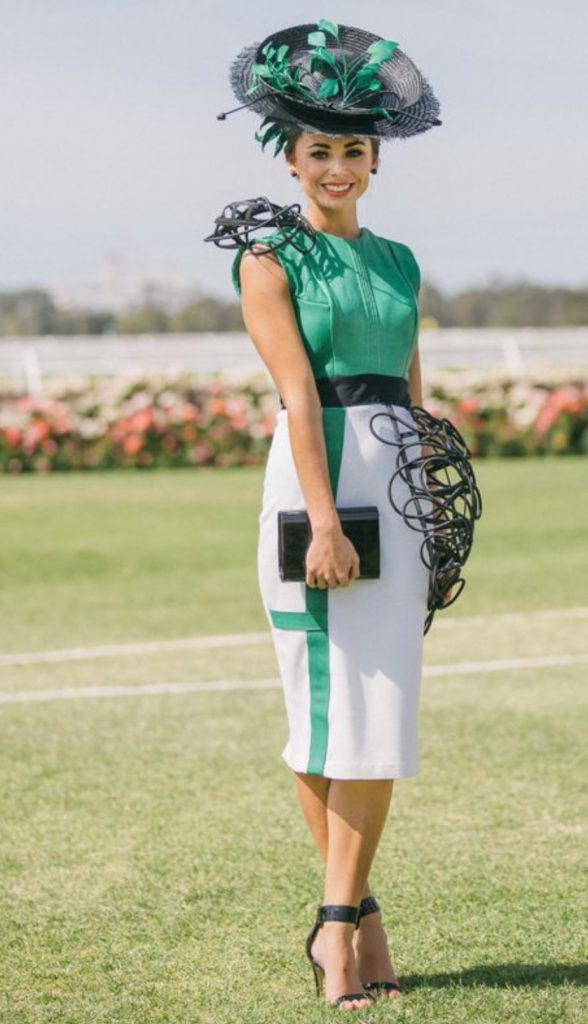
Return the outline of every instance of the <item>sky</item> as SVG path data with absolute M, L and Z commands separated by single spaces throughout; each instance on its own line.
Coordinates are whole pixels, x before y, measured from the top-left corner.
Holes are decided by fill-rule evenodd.
M 217 113 L 237 105 L 228 83 L 228 67 L 239 50 L 288 25 L 327 19 L 361 27 L 398 42 L 429 80 L 441 103 L 443 125 L 413 138 L 382 143 L 380 172 L 359 204 L 360 225 L 411 246 L 424 276 L 446 292 L 499 279 L 577 286 L 588 285 L 588 90 L 585 83 L 588 10 L 584 0 L 385 0 L 312 0 L 0 0 L 0 139 L 0 289 L 88 279 L 107 264 L 157 268 L 224 298 L 231 298 L 230 255 L 203 241 L 225 203 L 262 194 L 279 203 L 305 202 L 298 183 L 288 175 L 282 156 L 275 158 L 253 139 L 259 119 L 247 110 L 218 122 Z

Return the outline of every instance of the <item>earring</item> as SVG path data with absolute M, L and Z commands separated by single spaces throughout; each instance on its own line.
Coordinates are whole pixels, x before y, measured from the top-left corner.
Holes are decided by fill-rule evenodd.
M 372 168 L 370 172 L 371 174 L 375 175 L 378 173 L 378 169 L 376 168 Z
M 297 172 L 295 171 L 290 171 L 290 175 L 293 177 L 298 177 Z

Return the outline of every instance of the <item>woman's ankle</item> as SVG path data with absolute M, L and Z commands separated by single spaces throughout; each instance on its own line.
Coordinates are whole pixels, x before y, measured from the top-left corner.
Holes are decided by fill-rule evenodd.
M 347 947 L 351 947 L 357 929 L 354 924 L 328 921 L 323 923 L 318 935 L 323 937 L 325 943 L 330 946 L 343 948 Z

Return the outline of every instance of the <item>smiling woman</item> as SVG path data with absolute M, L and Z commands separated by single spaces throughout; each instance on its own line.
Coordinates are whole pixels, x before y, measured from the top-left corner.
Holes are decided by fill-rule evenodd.
M 318 24 L 289 27 L 242 51 L 231 68 L 231 83 L 240 102 L 264 117 L 257 138 L 263 147 L 272 140 L 304 194 L 306 235 L 311 245 L 291 245 L 282 223 L 255 243 L 240 246 L 232 268 L 247 330 L 276 385 L 281 402 L 267 462 L 259 520 L 258 581 L 284 689 L 290 735 L 282 757 L 293 772 L 301 808 L 326 867 L 324 897 L 305 945 L 319 994 L 324 984 L 326 1000 L 344 1009 L 364 1008 L 376 994 L 397 998 L 399 990 L 376 900 L 370 892 L 368 876 L 389 808 L 394 780 L 418 772 L 418 725 L 423 638 L 430 574 L 421 556 L 421 538 L 391 504 L 387 492 L 392 452 L 371 427 L 378 413 L 401 416 L 414 445 L 419 441 L 410 403 L 421 391 L 417 344 L 420 270 L 409 246 L 359 226 L 357 206 L 380 162 L 380 139 L 410 136 L 438 124 L 439 103 L 419 71 L 394 41 L 322 19 Z M 282 573 L 280 513 L 305 512 L 310 534 L 299 583 Z M 380 574 L 363 576 L 360 552 L 343 529 L 343 512 L 376 517 Z M 400 480 L 400 503 L 410 501 L 410 484 Z
M 304 172 L 305 181 L 304 192 L 310 197 L 309 189 L 313 180 L 325 196 L 340 200 L 350 197 L 353 191 L 358 198 L 367 188 L 368 182 L 367 173 L 376 174 L 379 160 L 379 140 L 358 138 L 336 138 L 314 133 L 294 132 L 289 135 L 283 150 L 292 176 L 299 177 Z
M 299 178 L 304 192 L 310 203 L 308 219 L 318 230 L 328 230 L 336 219 L 341 221 L 341 233 L 343 237 L 354 237 L 359 233 L 354 207 L 344 201 L 352 199 L 357 200 L 369 187 L 369 174 L 377 172 L 378 150 L 374 148 L 372 140 L 353 137 L 331 138 L 322 134 L 299 132 L 294 139 L 289 138 L 284 150 L 287 163 L 291 174 Z

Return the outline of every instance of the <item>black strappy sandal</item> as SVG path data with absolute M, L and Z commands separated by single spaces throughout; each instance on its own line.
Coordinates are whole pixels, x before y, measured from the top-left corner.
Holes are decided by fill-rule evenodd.
M 311 953 L 311 946 L 318 932 L 324 923 L 328 921 L 336 921 L 344 923 L 353 923 L 358 928 L 360 913 L 359 907 L 342 905 L 323 905 L 318 908 L 317 917 L 315 923 L 309 932 L 306 941 L 306 954 L 312 966 L 315 981 L 317 997 L 321 995 L 324 987 L 325 971 L 323 966 L 315 960 Z M 346 1001 L 353 1000 L 364 1000 L 368 997 L 371 1002 L 374 998 L 370 991 L 365 991 L 340 995 L 334 1000 L 328 1004 L 339 1007 Z M 366 1007 L 358 1007 L 357 1011 Z
M 374 981 L 363 984 L 364 990 L 369 994 L 374 995 L 378 995 L 383 992 L 396 991 L 402 993 L 403 991 L 398 983 L 386 981 L 380 982 Z M 371 895 L 362 899 L 359 906 L 358 925 L 361 918 L 371 913 L 377 912 L 381 909 L 375 897 Z

